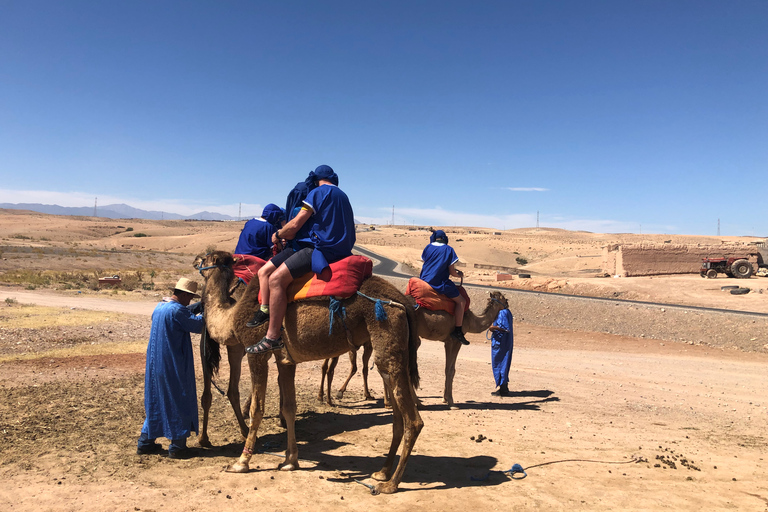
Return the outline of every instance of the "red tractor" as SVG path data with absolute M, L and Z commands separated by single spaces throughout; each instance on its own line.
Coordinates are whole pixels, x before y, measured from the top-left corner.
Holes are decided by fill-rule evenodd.
M 711 279 L 716 278 L 718 273 L 725 273 L 728 277 L 741 278 L 749 278 L 753 275 L 754 271 L 753 267 L 746 257 L 724 257 L 720 258 L 703 258 L 700 273 L 701 277 L 706 277 Z

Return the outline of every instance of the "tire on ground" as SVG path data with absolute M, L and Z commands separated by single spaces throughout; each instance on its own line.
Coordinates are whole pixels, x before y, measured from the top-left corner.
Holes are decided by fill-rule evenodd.
M 521 273 L 523 274 L 518 274 L 518 277 L 521 278 L 530 278 L 531 276 L 532 275 L 525 273 Z
M 721 286 L 721 290 L 724 291 L 728 291 L 740 288 L 738 285 L 727 285 L 725 286 Z
M 746 294 L 750 292 L 750 288 L 738 288 L 730 291 L 731 294 L 737 295 L 741 295 Z
M 740 259 L 733 262 L 731 266 L 731 272 L 735 278 L 747 278 L 751 277 L 753 273 L 753 269 L 751 264 L 748 260 L 744 259 Z

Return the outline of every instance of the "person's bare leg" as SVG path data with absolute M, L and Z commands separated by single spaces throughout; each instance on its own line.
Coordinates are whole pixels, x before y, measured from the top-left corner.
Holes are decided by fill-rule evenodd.
M 463 319 L 465 311 L 466 304 L 466 300 L 461 294 L 451 299 L 455 302 L 454 314 L 455 322 L 455 326 L 460 327 L 463 325 Z
M 266 337 L 272 340 L 276 340 L 280 338 L 282 324 L 287 306 L 287 288 L 293 280 L 290 271 L 285 265 L 282 265 L 275 270 L 269 280 L 270 292 L 270 299 L 269 303 L 270 313 L 269 326 Z

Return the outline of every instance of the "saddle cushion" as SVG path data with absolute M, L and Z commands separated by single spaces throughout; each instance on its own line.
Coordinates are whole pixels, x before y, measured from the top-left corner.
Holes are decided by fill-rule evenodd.
M 372 262 L 369 258 L 359 255 L 353 255 L 330 264 L 321 274 L 317 275 L 311 272 L 293 281 L 289 286 L 287 292 L 289 302 L 319 296 L 332 296 L 340 298 L 348 298 L 357 292 L 365 279 L 372 276 Z
M 456 303 L 451 299 L 444 295 L 439 293 L 433 289 L 431 285 L 416 277 L 409 278 L 409 280 L 406 291 L 406 295 L 412 296 L 420 306 L 433 311 L 445 311 L 453 315 Z M 465 312 L 469 310 L 470 302 L 469 297 L 464 287 L 458 286 L 459 292 L 466 300 Z
M 253 255 L 243 254 L 233 254 L 233 256 L 235 261 L 233 267 L 235 276 L 243 281 L 247 285 L 253 277 L 257 277 L 258 270 L 266 263 L 266 261 Z

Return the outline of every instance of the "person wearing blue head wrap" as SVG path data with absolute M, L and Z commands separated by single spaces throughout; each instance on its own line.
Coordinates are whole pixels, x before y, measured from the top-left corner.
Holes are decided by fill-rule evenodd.
M 446 296 L 455 302 L 454 312 L 455 326 L 451 336 L 466 346 L 470 343 L 465 337 L 462 329 L 464 312 L 466 305 L 466 300 L 461 294 L 455 284 L 450 280 L 450 276 L 462 277 L 463 273 L 454 267 L 459 259 L 454 250 L 448 244 L 448 238 L 443 230 L 434 230 L 430 237 L 430 244 L 426 246 L 422 254 L 423 266 L 419 278 L 426 282 L 437 292 Z
M 310 272 L 319 274 L 332 263 L 351 255 L 356 240 L 354 214 L 347 195 L 338 188 L 338 177 L 331 167 L 322 164 L 315 169 L 314 176 L 317 186 L 308 193 L 298 214 L 274 235 L 274 239 L 296 240 L 300 247 L 298 250 L 283 251 L 261 268 L 259 274 L 262 305 L 255 313 L 253 319 L 247 323 L 247 327 L 256 327 L 269 321 L 268 333 L 259 343 L 246 348 L 247 353 L 262 353 L 282 348 L 283 344 L 280 333 L 287 304 L 286 290 L 292 281 Z M 263 302 L 269 300 L 266 312 Z M 305 226 L 309 226 L 309 231 L 306 235 Z
M 246 254 L 255 256 L 264 260 L 268 260 L 272 257 L 273 253 L 272 249 L 273 245 L 272 237 L 276 230 L 280 228 L 286 220 L 282 209 L 277 205 L 270 203 L 263 208 L 262 217 L 249 220 L 244 226 L 240 234 L 239 239 L 234 254 Z
M 495 396 L 508 396 L 509 392 L 508 383 L 514 342 L 513 331 L 513 316 L 507 307 L 499 312 L 496 319 L 489 329 L 492 334 L 492 368 L 495 382 L 498 389 L 490 394 Z

